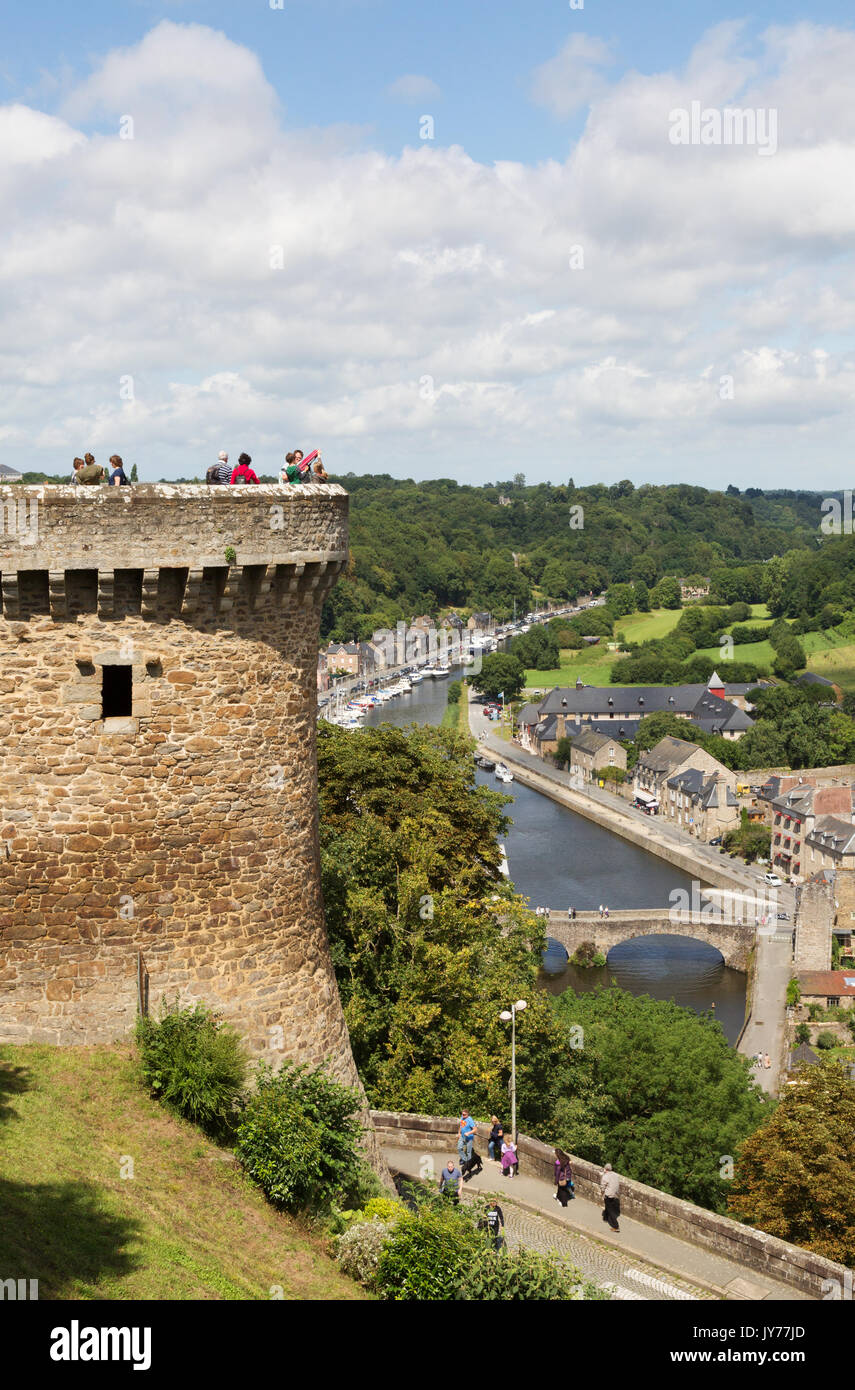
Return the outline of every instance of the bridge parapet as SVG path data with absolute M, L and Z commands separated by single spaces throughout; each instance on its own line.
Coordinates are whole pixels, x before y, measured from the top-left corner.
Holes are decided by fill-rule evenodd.
M 737 970 L 746 971 L 750 952 L 755 942 L 756 928 L 753 922 L 749 923 L 719 914 L 710 915 L 662 909 L 625 909 L 609 912 L 609 918 L 601 918 L 598 912 L 579 912 L 574 920 L 567 913 L 550 910 L 548 934 L 562 944 L 571 956 L 583 942 L 593 942 L 597 950 L 606 956 L 613 947 L 629 940 L 648 935 L 682 936 L 705 942 L 720 952 L 726 964 Z

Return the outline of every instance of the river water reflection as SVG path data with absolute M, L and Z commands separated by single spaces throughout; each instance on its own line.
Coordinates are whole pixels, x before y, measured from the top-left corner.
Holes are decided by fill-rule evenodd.
M 506 811 L 514 821 L 505 839 L 511 877 L 517 890 L 529 899 L 530 906 L 597 908 L 601 903 L 615 909 L 668 907 L 671 890 L 691 887 L 690 876 L 566 809 L 545 796 L 516 782 L 504 786 L 491 774 L 477 770 L 476 782 L 514 796 Z M 619 945 L 610 952 L 606 968 L 579 969 L 566 964 L 566 953 L 559 945 L 545 957 L 540 983 L 553 994 L 570 987 L 583 992 L 612 981 L 634 994 L 649 994 L 701 1012 L 715 1006 L 714 1012 L 730 1041 L 734 1043 L 744 1019 L 746 980 L 743 973 L 727 968 L 716 949 L 688 938 L 649 936 Z M 367 724 L 439 724 L 447 704 L 448 679 L 423 681 L 411 692 L 372 710 Z

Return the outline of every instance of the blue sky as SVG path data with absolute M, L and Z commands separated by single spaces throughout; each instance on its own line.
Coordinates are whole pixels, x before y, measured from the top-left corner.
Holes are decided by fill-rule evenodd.
M 46 1 L 6 7 L 0 17 L 0 187 L 7 212 L 0 233 L 0 306 L 8 331 L 0 352 L 0 461 L 58 470 L 85 447 L 143 458 L 166 476 L 203 470 L 213 450 L 246 448 L 271 472 L 288 446 L 321 443 L 333 468 L 481 481 L 514 473 L 525 456 L 529 477 L 624 478 L 799 485 L 810 457 L 812 485 L 847 486 L 855 397 L 853 236 L 855 232 L 855 122 L 850 95 L 855 26 L 849 7 L 828 2 L 806 14 L 789 0 L 712 14 L 702 4 L 520 3 L 318 0 L 152 3 Z M 692 104 L 776 111 L 775 149 L 682 148 L 669 141 L 669 112 Z M 132 117 L 132 140 L 119 143 L 119 122 Z M 422 116 L 434 119 L 433 140 L 420 139 Z
M 271 11 L 267 0 L 181 0 L 173 5 L 123 0 L 40 0 L 40 4 L 6 6 L 1 18 L 3 100 L 21 100 L 36 92 L 50 104 L 51 89 L 45 75 L 62 83 L 69 70 L 79 77 L 88 72 L 94 60 L 111 49 L 135 43 L 161 19 L 198 23 L 220 29 L 261 56 L 267 77 L 284 103 L 286 124 L 341 123 L 366 128 L 365 138 L 390 153 L 414 141 L 422 108 L 435 116 L 437 142 L 463 145 L 477 161 L 561 159 L 583 121 L 560 122 L 529 100 L 529 73 L 554 55 L 568 36 L 580 33 L 603 40 L 614 49 L 610 78 L 636 67 L 650 73 L 680 65 L 711 23 L 729 19 L 744 21 L 748 37 L 770 26 L 797 23 L 805 18 L 805 5 L 783 0 L 714 12 L 706 4 L 667 0 L 651 5 L 611 0 L 588 0 L 579 11 L 558 0 L 494 3 L 489 0 L 284 0 L 284 9 Z M 426 76 L 439 86 L 442 97 L 408 105 L 387 94 L 389 85 L 408 72 Z M 814 22 L 852 24 L 851 5 L 827 2 L 810 6 Z M 228 99 L 228 73 L 223 73 L 224 99 Z

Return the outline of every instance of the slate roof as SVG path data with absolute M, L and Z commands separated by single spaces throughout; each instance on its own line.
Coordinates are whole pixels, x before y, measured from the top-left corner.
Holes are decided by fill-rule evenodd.
M 599 687 L 595 686 L 556 687 L 545 696 L 538 707 L 541 714 L 562 713 L 569 716 L 621 716 L 639 718 L 654 712 L 668 712 L 689 717 L 692 723 L 710 733 L 743 732 L 752 727 L 754 721 L 743 711 L 728 701 L 712 694 L 707 684 L 691 684 L 678 686 Z
M 806 672 L 796 678 L 796 683 L 804 684 L 821 685 L 832 688 L 834 683 L 830 680 L 812 672 Z
M 605 734 L 601 734 L 587 727 L 582 734 L 573 737 L 574 748 L 587 754 L 595 754 L 610 744 L 618 741 L 616 735 L 609 736 Z
M 567 735 L 575 739 L 585 733 L 591 731 L 602 734 L 608 738 L 620 741 L 634 741 L 638 727 L 638 721 L 623 721 L 616 719 L 602 721 L 590 720 L 573 724 L 565 723 Z
M 855 826 L 833 815 L 824 814 L 817 817 L 813 829 L 805 838 L 806 842 L 819 848 L 842 854 L 855 852 Z
M 540 717 L 537 705 L 533 703 L 526 703 L 520 710 L 517 721 L 518 724 L 527 726 L 536 725 L 539 721 Z
M 653 772 L 671 773 L 682 766 L 690 756 L 695 756 L 699 750 L 696 744 L 671 736 L 666 736 L 650 750 L 639 755 L 637 766 Z
M 0 479 L 13 480 L 17 480 L 22 478 L 23 474 L 17 470 L 7 465 L 0 465 Z
M 819 1056 L 806 1044 L 801 1044 L 791 1052 L 791 1064 L 793 1068 L 800 1063 L 805 1063 L 808 1065 L 817 1065 L 819 1062 Z
M 557 740 L 558 736 L 557 727 L 557 716 L 551 715 L 540 721 L 535 728 L 535 735 L 539 741 L 546 741 Z

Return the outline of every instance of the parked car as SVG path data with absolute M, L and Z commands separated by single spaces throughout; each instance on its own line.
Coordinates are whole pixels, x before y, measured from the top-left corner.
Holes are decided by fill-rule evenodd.
M 790 921 L 790 915 L 786 912 L 779 912 L 777 915 L 777 920 L 786 921 Z
M 764 876 L 764 881 L 765 883 L 775 887 L 780 887 L 784 886 L 783 881 L 776 872 L 767 872 Z
M 722 843 L 722 837 L 715 837 L 708 842 L 710 846 L 720 846 Z

